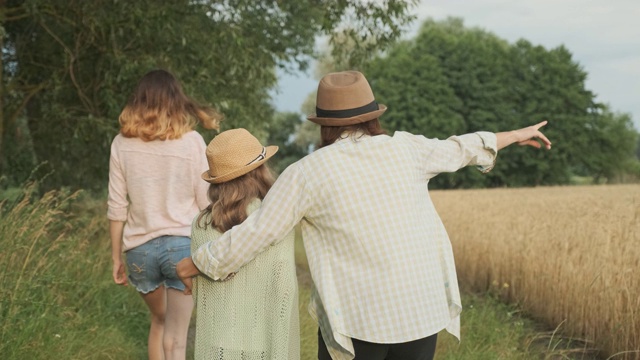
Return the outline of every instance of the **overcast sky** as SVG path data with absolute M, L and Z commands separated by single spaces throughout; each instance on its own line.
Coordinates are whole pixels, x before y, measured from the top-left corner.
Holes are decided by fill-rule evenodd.
M 434 1 L 422 0 L 416 10 L 418 18 L 406 37 L 412 37 L 423 20 L 429 18 L 441 20 L 451 16 L 463 18 L 466 27 L 480 27 L 512 43 L 521 38 L 550 49 L 564 44 L 573 55 L 573 59 L 588 73 L 586 87 L 597 95 L 596 100 L 610 105 L 613 111 L 631 113 L 637 129 L 640 129 L 640 0 L 438 0 Z M 300 111 L 300 106 L 308 94 L 316 88 L 317 84 L 311 68 L 307 73 L 300 73 L 296 75 L 281 75 L 278 92 L 274 97 L 274 104 L 279 111 Z

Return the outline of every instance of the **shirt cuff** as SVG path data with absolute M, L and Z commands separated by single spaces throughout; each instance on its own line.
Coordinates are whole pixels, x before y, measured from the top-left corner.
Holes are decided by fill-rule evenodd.
M 489 155 L 486 162 L 478 164 L 477 167 L 483 174 L 490 172 L 494 167 L 496 162 L 497 152 L 497 138 L 495 133 L 489 132 L 475 132 L 479 136 L 483 143 L 483 148 L 489 152 Z
M 211 253 L 208 244 L 204 244 L 197 249 L 192 255 L 192 259 L 195 265 L 201 272 L 214 280 L 219 280 L 222 278 L 220 276 L 216 276 L 215 272 L 218 268 L 219 262 Z
M 125 222 L 127 219 L 128 212 L 128 208 L 126 207 L 122 208 L 118 208 L 108 207 L 107 212 L 107 218 L 110 220 L 117 221 L 121 221 Z

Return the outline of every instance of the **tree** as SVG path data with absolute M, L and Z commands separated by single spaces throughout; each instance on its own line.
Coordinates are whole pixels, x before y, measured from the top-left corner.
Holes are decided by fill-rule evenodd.
M 460 19 L 449 19 L 441 22 L 429 20 L 425 22 L 416 38 L 398 43 L 381 56 L 366 64 L 364 69 L 379 102 L 389 106 L 381 122 L 391 131 L 403 130 L 438 138 L 480 130 L 499 131 L 517 128 L 545 119 L 551 122 L 544 130 L 554 142 L 554 151 L 532 153 L 530 149 L 515 147 L 501 154 L 494 171 L 484 176 L 470 169 L 436 177 L 431 186 L 442 188 L 516 186 L 567 184 L 575 174 L 611 179 L 629 167 L 629 161 L 633 161 L 637 133 L 630 124 L 629 117 L 612 115 L 605 105 L 596 102 L 594 94 L 585 87 L 587 73 L 573 60 L 570 52 L 563 46 L 550 50 L 534 45 L 523 39 L 513 45 L 484 30 L 465 28 Z
M 300 114 L 288 112 L 289 113 L 276 113 L 272 122 L 269 123 L 269 135 L 265 143 L 271 145 L 275 145 L 279 147 L 278 155 L 270 161 L 271 168 L 278 174 L 291 164 L 308 154 L 308 149 L 303 145 L 296 142 L 294 135 L 303 124 Z
M 380 102 L 385 103 L 389 108 L 383 122 L 391 131 L 402 130 L 437 138 L 446 138 L 452 135 L 481 130 L 496 131 L 511 120 L 508 97 L 509 90 L 505 85 L 508 76 L 505 70 L 509 64 L 507 57 L 509 50 L 508 44 L 494 35 L 479 29 L 465 29 L 461 19 L 449 19 L 443 22 L 425 21 L 415 39 L 400 43 L 388 51 L 387 55 L 374 60 L 365 68 Z M 432 186 L 442 188 L 475 187 L 487 186 L 491 178 L 487 176 L 481 176 L 475 171 L 466 169 L 453 174 L 442 175 L 432 180 Z
M 275 66 L 297 66 L 305 69 L 310 56 L 314 55 L 314 41 L 317 35 L 348 34 L 359 46 L 355 52 L 343 53 L 336 46 L 336 54 L 357 61 L 370 51 L 364 38 L 374 38 L 382 47 L 390 44 L 413 17 L 408 13 L 414 1 L 387 0 L 381 3 L 335 0 L 313 1 L 190 1 L 46 0 L 8 0 L 0 3 L 3 30 L 3 70 L 0 93 L 2 115 L 1 140 L 14 137 L 8 129 L 21 118 L 28 125 L 37 162 L 46 161 L 55 172 L 47 179 L 51 188 L 63 185 L 98 189 L 103 187 L 106 180 L 109 145 L 117 130 L 117 117 L 136 81 L 148 70 L 160 67 L 169 69 L 183 82 L 186 92 L 219 108 L 226 116 L 225 127 L 245 127 L 260 134 L 267 128 L 265 121 L 273 115 L 268 90 L 276 84 Z M 1 141 L 0 148 L 0 171 L 7 172 L 5 152 L 7 141 Z
M 593 177 L 596 184 L 604 180 L 612 182 L 623 178 L 626 174 L 637 176 L 639 163 L 636 155 L 633 150 L 640 138 L 634 128 L 630 115 L 626 114 L 619 114 L 611 112 L 608 106 L 604 106 L 601 111 L 589 117 L 589 121 L 584 124 L 586 144 L 585 149 L 588 153 L 585 157 L 585 161 L 581 163 L 584 167 L 584 173 Z M 598 149 L 589 151 L 586 149 Z

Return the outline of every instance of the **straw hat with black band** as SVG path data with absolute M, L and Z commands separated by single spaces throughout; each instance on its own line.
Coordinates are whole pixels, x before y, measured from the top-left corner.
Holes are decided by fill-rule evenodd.
M 264 163 L 278 151 L 278 146 L 269 146 L 265 147 L 250 133 L 245 129 L 240 128 L 225 131 L 217 135 L 208 145 L 206 151 L 206 155 L 209 166 L 209 170 L 202 173 L 202 179 L 210 183 L 222 183 L 239 177 L 255 169 Z
M 368 82 L 362 73 L 355 71 L 343 71 L 345 72 L 330 73 L 324 76 L 320 81 L 318 87 L 316 105 L 316 113 L 308 116 L 307 119 L 315 123 L 325 126 L 345 126 L 352 125 L 368 121 L 377 118 L 385 112 L 387 107 L 376 102 L 371 88 Z

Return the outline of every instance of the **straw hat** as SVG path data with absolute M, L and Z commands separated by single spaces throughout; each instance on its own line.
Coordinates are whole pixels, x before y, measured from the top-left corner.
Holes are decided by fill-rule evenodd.
M 324 76 L 320 81 L 318 87 L 316 105 L 316 114 L 309 115 L 307 119 L 315 123 L 325 126 L 343 126 L 357 124 L 377 118 L 387 110 L 386 106 L 376 102 L 370 86 L 368 82 L 362 73 L 355 71 L 343 71 L 345 72 L 330 73 Z
M 246 129 L 240 128 L 225 131 L 217 135 L 208 145 L 206 151 L 206 155 L 209 166 L 209 170 L 202 173 L 202 179 L 211 183 L 221 183 L 231 180 L 247 173 L 263 164 L 278 151 L 278 146 L 269 146 L 265 147 L 251 134 Z

